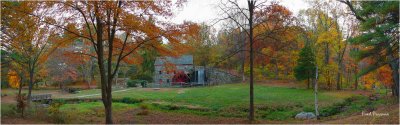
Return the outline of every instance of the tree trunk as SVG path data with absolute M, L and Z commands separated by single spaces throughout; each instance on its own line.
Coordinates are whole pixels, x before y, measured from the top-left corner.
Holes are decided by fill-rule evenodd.
M 115 79 L 115 84 L 117 87 L 118 83 L 118 78 L 119 70 L 117 68 L 117 72 L 116 75 L 114 79 Z
M 109 71 L 108 78 L 108 85 L 106 91 L 107 95 L 106 99 L 107 97 L 107 106 L 105 107 L 106 113 L 106 122 L 107 124 L 111 124 L 113 123 L 112 116 L 112 96 L 111 89 L 113 77 L 112 77 L 110 72 L 112 71 Z
M 104 62 L 102 61 L 98 61 L 100 73 L 101 80 L 101 84 L 102 100 L 103 104 L 105 108 L 106 124 L 111 124 L 113 123 L 112 118 L 111 95 L 111 91 L 108 90 L 109 82 L 110 81 L 108 77 L 107 78 L 105 69 L 104 65 Z M 99 53 L 98 55 L 100 60 L 104 59 L 103 58 L 103 54 L 102 49 L 104 48 L 100 47 L 99 48 Z
M 89 75 L 91 75 L 89 77 L 90 81 L 90 85 L 91 85 L 93 80 L 94 80 L 94 68 L 95 70 L 92 60 L 90 63 L 90 71 Z M 91 89 L 91 86 L 90 87 L 89 89 Z M 97 82 L 99 81 L 97 81 L 95 80 Z M 97 83 L 95 84 L 97 85 Z
M 248 1 L 249 13 L 249 24 L 250 32 L 249 36 L 250 44 L 250 98 L 249 115 L 249 121 L 254 121 L 254 99 L 253 82 L 253 14 L 255 3 L 255 1 L 251 0 Z
M 279 72 L 278 65 L 279 64 L 275 63 L 275 79 L 276 81 L 279 77 L 278 78 Z
M 322 76 L 324 76 L 327 83 L 328 88 L 330 91 L 332 87 L 331 84 L 328 79 L 329 79 L 328 76 L 329 75 L 325 75 L 329 73 L 328 72 L 325 68 L 324 70 L 321 70 L 321 72 L 325 72 L 326 73 Z
M 31 94 L 33 86 L 34 72 L 34 68 L 30 68 L 29 73 L 29 87 L 28 91 L 27 104 L 29 107 L 31 100 Z
M 324 64 L 327 65 L 329 64 L 330 53 L 329 50 L 329 44 L 327 43 L 325 43 L 325 55 Z
M 244 59 L 242 62 L 242 73 L 241 71 L 242 78 L 242 82 L 245 82 L 246 81 L 245 77 L 245 73 L 244 69 L 245 65 L 244 64 Z
M 315 103 L 315 111 L 317 119 L 319 119 L 318 104 L 318 95 L 317 97 L 318 93 L 318 67 L 316 67 L 316 72 L 315 76 L 314 89 Z
M 101 89 L 102 101 L 105 108 L 106 124 L 111 124 L 113 123 L 112 118 L 111 96 L 111 92 L 109 88 L 110 84 L 108 83 L 111 82 L 110 78 L 110 74 L 106 75 L 106 73 L 104 61 L 104 46 L 103 42 L 104 42 L 102 37 L 103 31 L 103 27 L 102 23 L 99 18 L 96 18 L 97 28 L 96 33 L 98 34 L 97 37 L 97 44 L 96 42 L 97 49 L 97 53 L 98 61 L 101 83 Z M 95 13 L 98 13 L 98 6 L 95 6 Z M 107 60 L 107 63 L 111 63 L 112 62 Z M 113 55 L 108 55 L 111 56 Z
M 392 91 L 392 95 L 395 96 L 399 97 L 399 60 L 394 60 L 396 61 L 392 61 L 390 64 L 390 65 L 392 72 L 393 84 Z
M 348 85 L 352 84 L 350 82 L 350 77 L 351 79 L 350 75 L 351 77 L 351 72 L 350 68 L 348 68 L 346 76 L 346 84 L 350 84 Z
M 108 82 L 110 80 L 106 80 L 106 75 L 103 63 L 103 61 L 99 61 L 99 65 L 101 78 L 101 83 L 102 99 L 103 104 L 105 108 L 106 122 L 106 124 L 111 124 L 113 123 L 112 118 L 111 96 L 111 92 L 108 91 L 107 86 L 109 85 Z
M 359 89 L 358 88 L 358 77 L 356 77 L 355 80 L 354 84 L 355 86 L 355 90 Z
M 343 77 L 340 77 L 340 84 L 342 90 L 343 88 Z
M 245 63 L 246 55 L 246 51 L 242 51 L 242 56 L 241 65 L 241 69 L 242 73 L 241 71 L 242 78 L 242 82 L 245 82 L 246 81 L 245 74 Z M 246 44 L 245 39 L 242 38 L 243 42 L 243 46 L 244 45 Z
M 284 79 L 288 79 L 288 76 L 289 68 L 285 68 L 284 73 L 285 74 Z
M 310 89 L 310 78 L 308 76 L 307 83 L 307 89 Z
M 341 77 L 340 79 L 340 71 L 338 71 L 336 78 L 336 83 L 337 87 L 336 85 L 337 90 L 341 90 L 340 81 Z
M 87 64 L 85 62 L 82 66 L 81 64 L 82 68 L 83 71 L 82 72 L 84 82 L 85 80 L 88 86 L 88 89 L 90 89 L 90 81 L 88 75 L 89 77 L 89 72 L 87 68 Z
M 20 76 L 20 83 L 18 89 L 18 95 L 21 96 L 22 87 L 23 81 L 23 77 Z
M 88 85 L 88 89 L 91 89 L 91 84 L 92 80 L 89 75 L 87 79 Z
M 107 102 L 107 105 L 105 105 L 106 119 L 106 123 L 108 124 L 112 124 L 113 123 L 112 118 L 112 107 L 111 98 L 110 101 Z
M 359 89 L 358 88 L 358 82 L 357 71 L 357 67 L 358 66 L 354 67 L 354 71 L 353 75 L 354 73 L 355 83 L 354 81 L 355 90 Z

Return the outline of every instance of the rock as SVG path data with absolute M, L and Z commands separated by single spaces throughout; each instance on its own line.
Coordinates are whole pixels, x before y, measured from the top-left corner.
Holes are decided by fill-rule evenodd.
M 310 112 L 302 112 L 298 113 L 295 117 L 297 119 L 312 119 L 316 118 L 316 115 L 314 113 Z

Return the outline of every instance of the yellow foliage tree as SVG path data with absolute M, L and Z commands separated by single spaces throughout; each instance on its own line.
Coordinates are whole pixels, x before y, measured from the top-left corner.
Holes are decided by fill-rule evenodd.
M 8 74 L 8 78 L 9 86 L 12 88 L 18 88 L 20 84 L 20 78 L 18 76 L 17 72 L 13 70 L 10 70 Z

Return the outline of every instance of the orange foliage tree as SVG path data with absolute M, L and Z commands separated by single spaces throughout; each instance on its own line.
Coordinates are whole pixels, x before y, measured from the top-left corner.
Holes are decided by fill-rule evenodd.
M 59 44 L 55 43 L 51 43 L 48 41 L 57 41 L 62 40 L 54 34 L 54 29 L 45 23 L 44 24 L 41 20 L 43 16 L 48 11 L 41 10 L 42 4 L 39 2 L 18 2 L 2 1 L 1 4 L 2 4 L 1 8 L 2 16 L 1 20 L 2 24 L 1 37 L 2 41 L 1 46 L 7 51 L 11 53 L 9 57 L 14 62 L 18 65 L 29 74 L 29 78 L 28 105 L 31 97 L 31 93 L 33 85 L 35 81 L 34 75 L 39 69 L 40 65 L 46 61 L 48 56 Z
M 84 55 L 90 56 L 96 58 L 100 75 L 101 89 L 102 100 L 105 108 L 106 124 L 112 123 L 112 81 L 116 74 L 120 66 L 121 62 L 131 64 L 139 61 L 137 54 L 138 50 L 146 48 L 152 48 L 157 50 L 162 55 L 178 55 L 186 50 L 181 42 L 187 36 L 197 33 L 198 26 L 192 23 L 185 23 L 181 25 L 172 24 L 160 18 L 168 18 L 172 17 L 171 8 L 176 5 L 181 6 L 183 1 L 175 2 L 159 0 L 161 1 L 74 1 L 52 2 L 47 2 L 43 9 L 50 10 L 53 12 L 47 14 L 47 16 L 42 22 L 53 25 L 59 29 L 58 33 L 69 38 L 81 38 L 90 42 L 94 50 L 94 53 L 84 53 Z M 164 40 L 168 45 L 162 44 L 159 40 Z M 117 36 L 122 34 L 122 38 Z
M 381 67 L 377 70 L 378 74 L 377 72 L 377 79 L 387 88 L 388 88 L 392 87 L 393 83 L 392 73 L 390 67 L 388 65 L 384 65 L 386 66 Z
M 267 67 L 273 70 L 275 79 L 279 78 L 280 71 L 284 71 L 285 76 L 289 75 L 289 70 L 293 69 L 295 63 L 291 60 L 296 57 L 296 51 L 300 48 L 297 41 L 298 27 L 294 27 L 294 17 L 292 16 L 292 12 L 285 7 L 277 3 L 273 3 L 263 10 L 256 13 L 260 16 L 261 20 L 255 27 L 255 50 L 256 54 L 255 61 L 262 67 L 268 66 Z

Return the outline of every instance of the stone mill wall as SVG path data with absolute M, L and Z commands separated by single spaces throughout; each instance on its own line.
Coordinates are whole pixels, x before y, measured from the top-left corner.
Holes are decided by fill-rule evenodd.
M 223 70 L 222 70 L 215 68 L 206 68 L 206 69 L 207 83 L 212 85 L 213 84 L 220 84 L 235 83 L 240 82 L 240 77 L 236 75 L 234 75 Z

